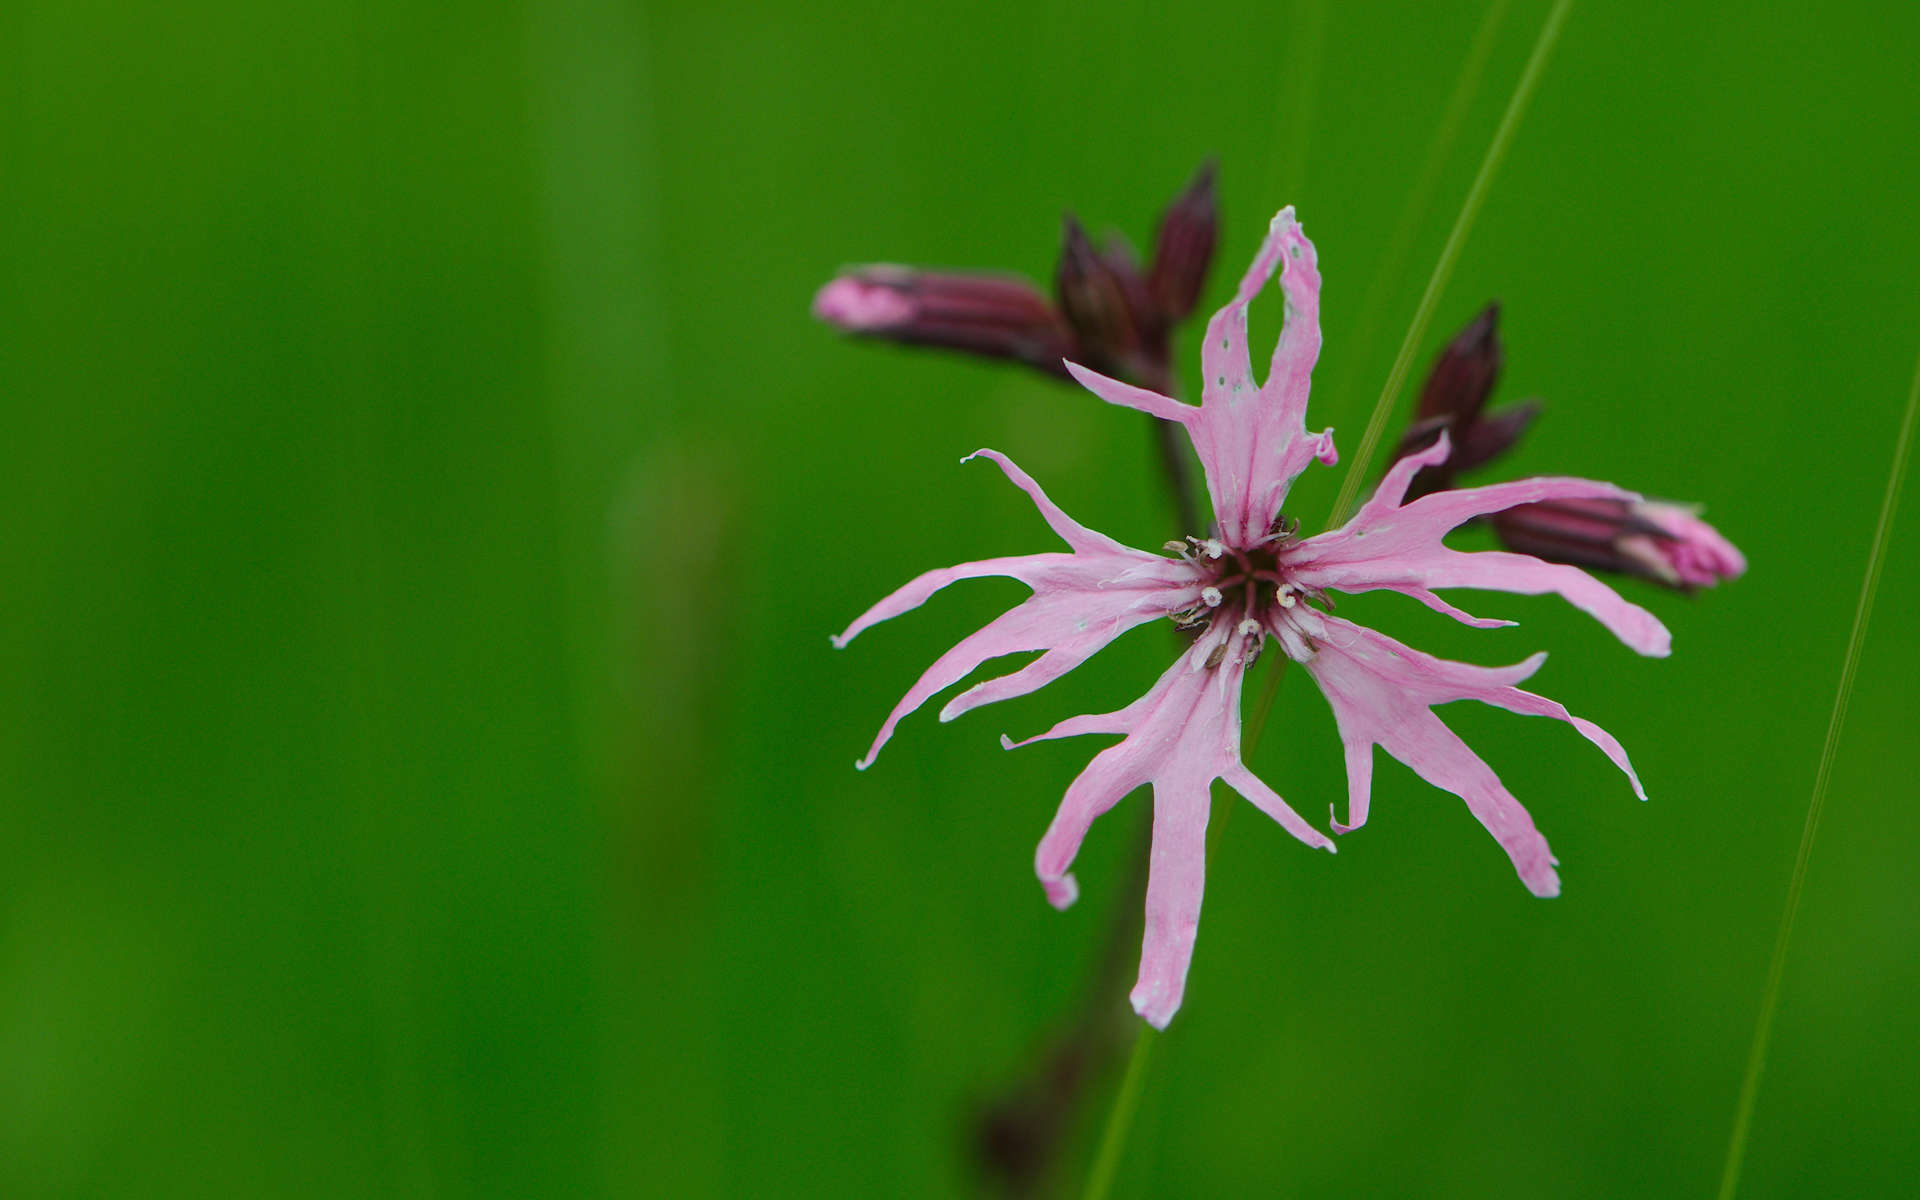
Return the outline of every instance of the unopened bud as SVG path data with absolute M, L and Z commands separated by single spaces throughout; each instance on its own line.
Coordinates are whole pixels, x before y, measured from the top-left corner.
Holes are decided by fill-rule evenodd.
M 1003 276 L 922 271 L 890 264 L 852 268 L 824 286 L 814 297 L 813 315 L 850 333 L 911 344 L 938 346 L 990 357 L 1014 359 L 1065 377 L 1061 360 L 1072 351 L 1071 335 L 1047 299 L 1027 281 Z
M 1079 223 L 1070 214 L 1065 218 L 1063 248 L 1056 275 L 1056 291 L 1060 310 L 1076 337 L 1086 365 L 1107 373 L 1135 376 L 1147 326 L 1157 323 L 1152 313 L 1141 311 L 1144 288 L 1130 254 L 1111 242 L 1104 253 L 1096 249 Z
M 1678 589 L 1689 590 L 1740 576 L 1747 566 L 1743 555 L 1690 507 L 1662 502 L 1597 499 L 1546 501 L 1516 506 L 1490 518 L 1500 541 L 1511 550 L 1555 562 L 1634 575 Z
M 1454 448 L 1446 461 L 1420 470 L 1407 491 L 1408 500 L 1453 486 L 1455 474 L 1480 466 L 1511 448 L 1539 410 L 1533 401 L 1484 419 L 1481 414 L 1500 373 L 1503 353 L 1497 332 L 1498 303 L 1488 305 L 1468 326 L 1455 336 L 1435 362 L 1423 388 L 1415 416 L 1395 452 L 1396 459 L 1429 447 L 1442 430 L 1447 432 Z
M 1210 160 L 1203 164 L 1184 192 L 1178 196 L 1163 218 L 1155 242 L 1153 259 L 1147 282 L 1152 296 L 1167 325 L 1177 324 L 1193 312 L 1201 296 L 1217 242 L 1218 230 L 1218 208 L 1215 185 L 1216 164 Z
M 1453 338 L 1435 362 L 1423 388 L 1415 420 L 1446 417 L 1455 431 L 1477 419 L 1498 378 L 1502 364 L 1502 350 L 1497 331 L 1499 305 L 1493 302 Z

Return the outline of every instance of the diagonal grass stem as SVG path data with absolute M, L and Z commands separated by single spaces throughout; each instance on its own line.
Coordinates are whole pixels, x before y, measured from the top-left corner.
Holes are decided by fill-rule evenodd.
M 1864 641 L 1884 564 L 1886 551 L 1901 488 L 1908 466 L 1916 415 L 1920 410 L 1920 364 L 1919 360 L 1894 449 L 1893 458 L 1864 575 L 1827 730 L 1763 990 L 1761 1004 L 1735 1114 L 1718 1195 L 1721 1200 L 1731 1200 L 1737 1188 L 1770 1039 L 1797 914 Z
M 1485 153 L 1466 198 L 1448 236 L 1383 386 L 1333 507 L 1335 523 L 1345 517 L 1355 499 L 1395 401 L 1409 371 L 1413 356 L 1431 321 L 1439 297 L 1446 287 L 1463 247 L 1571 9 L 1572 0 L 1557 0 L 1545 21 L 1520 78 Z

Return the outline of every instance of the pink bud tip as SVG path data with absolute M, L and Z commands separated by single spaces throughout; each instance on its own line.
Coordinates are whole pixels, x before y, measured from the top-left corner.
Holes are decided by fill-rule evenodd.
M 841 276 L 828 283 L 816 295 L 811 309 L 816 318 L 848 330 L 867 331 L 897 326 L 911 319 L 915 311 L 912 302 L 898 290 L 850 276 Z
M 1659 527 L 1669 539 L 1654 539 L 1656 550 L 1685 586 L 1709 586 L 1740 576 L 1746 570 L 1746 560 L 1739 550 L 1688 507 L 1652 501 L 1643 501 L 1634 505 L 1634 514 Z

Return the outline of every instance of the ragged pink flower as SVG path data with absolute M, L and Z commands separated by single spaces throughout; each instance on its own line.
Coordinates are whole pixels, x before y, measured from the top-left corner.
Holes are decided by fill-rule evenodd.
M 1574 566 L 1507 552 L 1460 552 L 1442 543 L 1463 522 L 1523 503 L 1557 501 L 1638 502 L 1638 497 L 1605 483 L 1550 477 L 1404 499 L 1415 472 L 1446 459 L 1448 436 L 1396 463 L 1371 499 L 1342 527 L 1305 539 L 1282 510 L 1290 485 L 1311 461 L 1335 462 L 1331 431 L 1310 434 L 1304 423 L 1311 373 L 1321 345 L 1316 253 L 1288 208 L 1279 214 L 1232 302 L 1213 317 L 1205 334 L 1203 401 L 1197 408 L 1068 363 L 1072 375 L 1101 398 L 1181 424 L 1203 463 L 1216 521 L 1211 534 L 1169 543 L 1161 554 L 1132 549 L 1073 521 L 1003 455 L 980 450 L 1030 496 L 1068 550 L 979 561 L 928 572 L 881 601 L 834 640 L 839 646 L 875 623 L 909 611 L 955 580 L 995 575 L 1019 579 L 1033 595 L 938 658 L 889 715 L 860 766 L 870 765 L 901 719 L 993 657 L 1038 650 L 1039 656 L 1010 674 L 976 684 L 945 704 L 942 721 L 986 703 L 1028 694 L 1071 670 L 1128 629 L 1164 616 L 1192 642 L 1147 694 L 1116 712 L 1071 718 L 1024 742 L 1086 734 L 1118 735 L 1072 782 L 1036 852 L 1036 869 L 1050 902 L 1065 908 L 1078 893 L 1069 868 L 1092 822 L 1143 783 L 1153 788 L 1154 819 L 1142 960 L 1131 1002 L 1146 1021 L 1163 1028 L 1181 1004 L 1202 902 L 1211 783 L 1222 779 L 1304 843 L 1328 851 L 1334 847 L 1240 761 L 1240 700 L 1246 671 L 1270 639 L 1311 673 L 1334 711 L 1350 777 L 1346 833 L 1366 821 L 1375 745 L 1462 800 L 1508 854 L 1526 887 L 1544 897 L 1559 891 L 1554 859 L 1527 813 L 1488 767 L 1431 710 L 1460 698 L 1568 722 L 1640 786 L 1620 745 L 1600 728 L 1517 686 L 1537 670 L 1544 654 L 1503 669 L 1441 661 L 1332 614 L 1328 592 L 1398 591 L 1476 628 L 1509 623 L 1470 616 L 1436 594 L 1455 587 L 1564 596 L 1642 654 L 1666 655 L 1670 636 L 1658 620 Z M 1278 269 L 1286 316 L 1266 379 L 1255 384 L 1246 343 L 1247 305 Z

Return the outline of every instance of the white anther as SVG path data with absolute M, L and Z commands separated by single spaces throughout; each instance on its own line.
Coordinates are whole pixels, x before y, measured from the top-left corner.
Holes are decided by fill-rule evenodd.
M 1244 637 L 1257 635 L 1261 629 L 1260 623 L 1252 618 L 1246 618 L 1235 628 L 1238 635 Z
M 1209 608 L 1217 608 L 1223 603 L 1223 595 L 1217 587 L 1208 586 L 1202 590 L 1201 599 Z
M 1217 539 L 1210 538 L 1201 543 L 1201 547 L 1207 558 L 1219 560 L 1224 554 L 1226 549 L 1223 543 Z
M 1282 584 L 1277 592 L 1277 601 L 1283 609 L 1291 609 L 1296 605 L 1298 592 L 1291 584 Z

